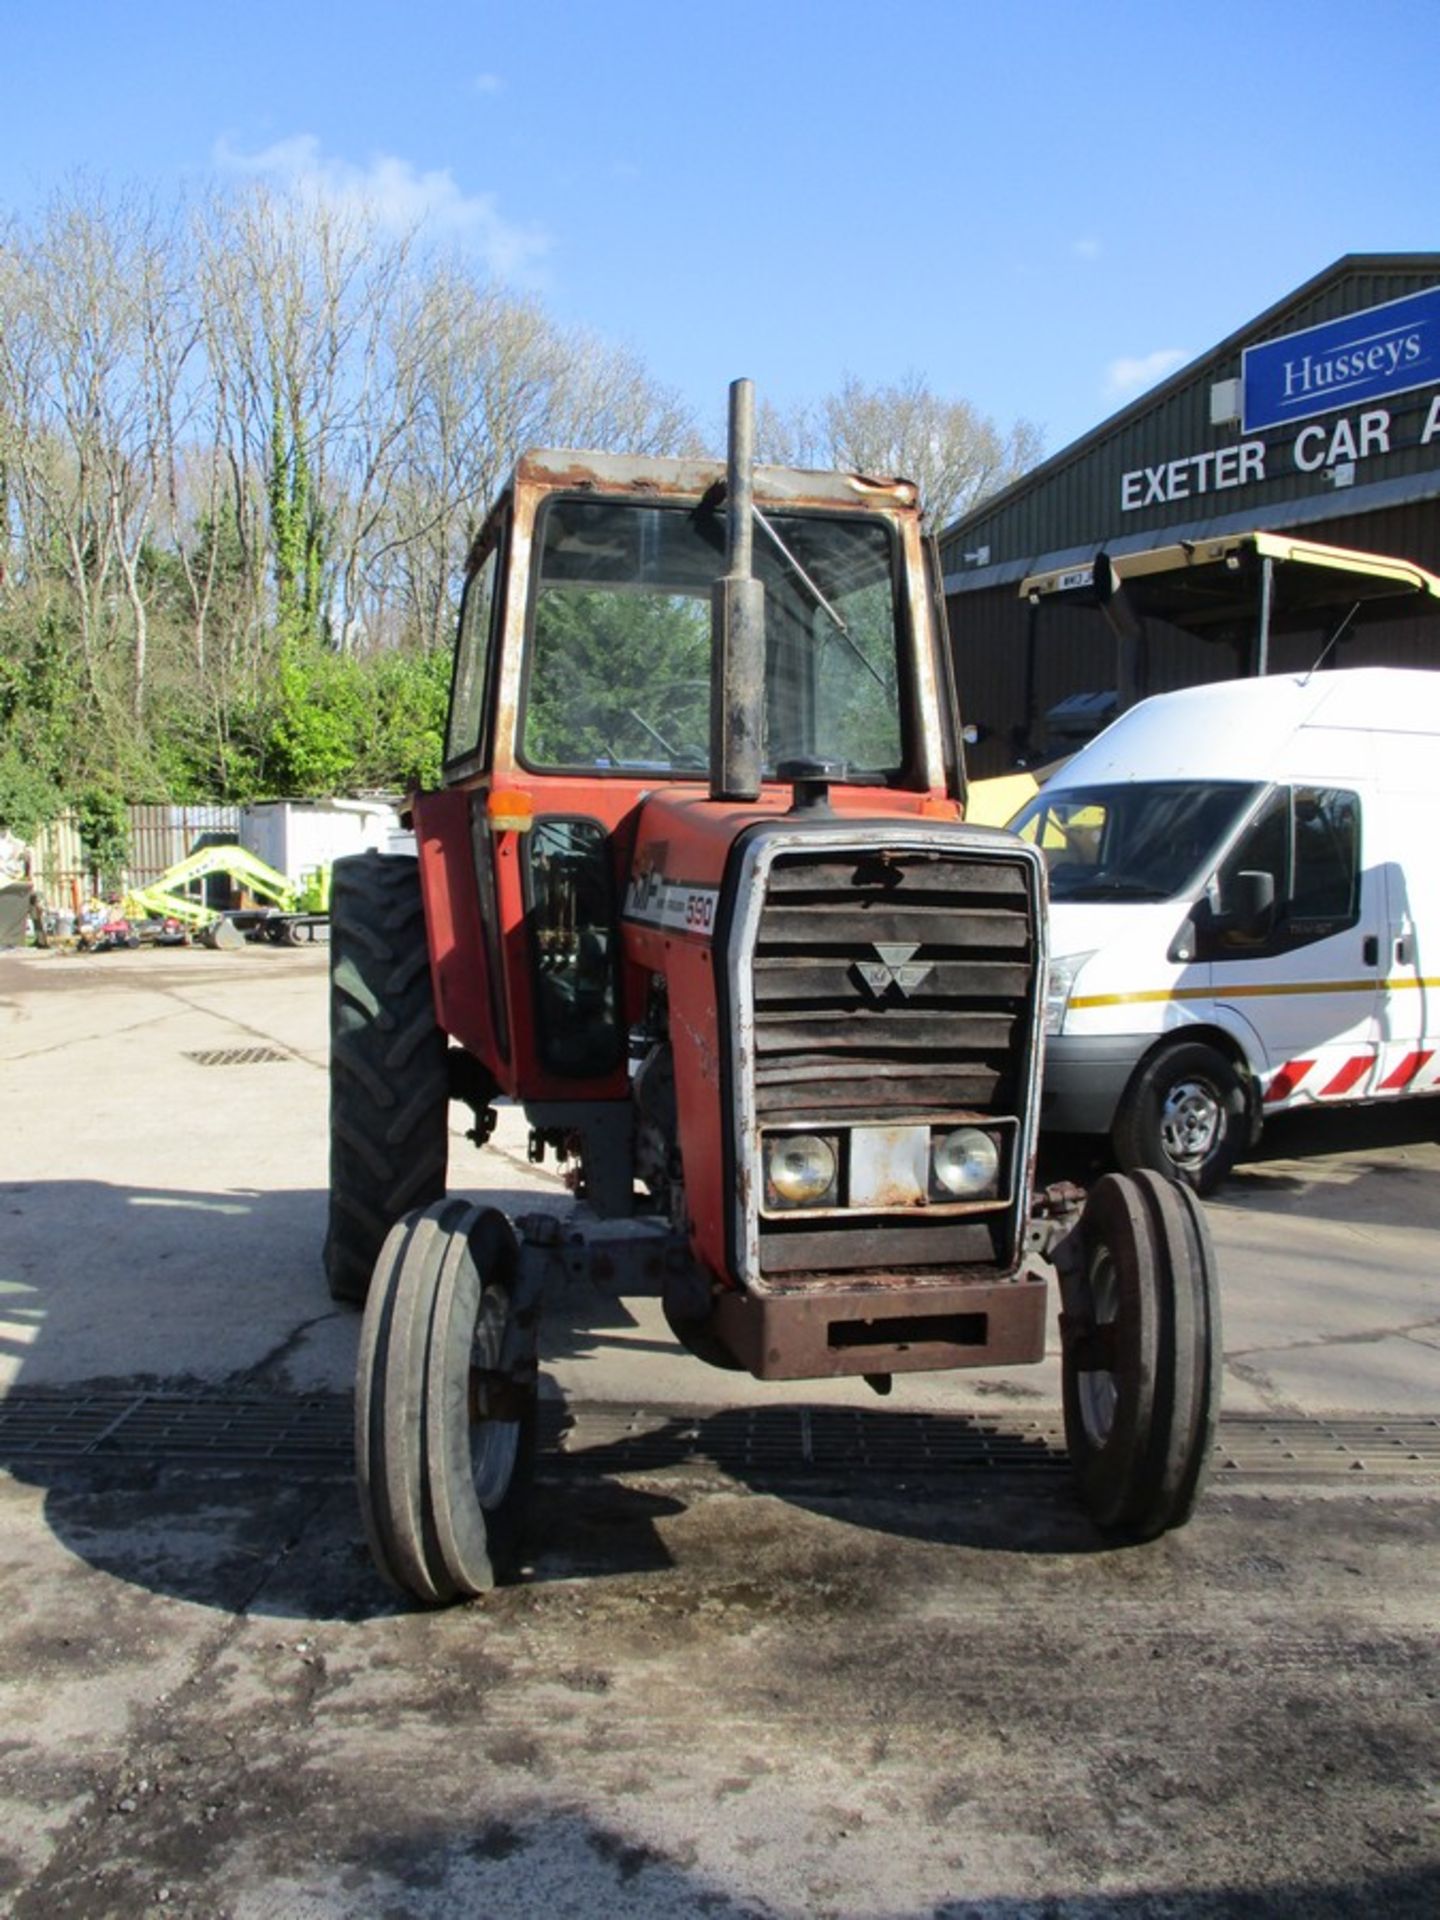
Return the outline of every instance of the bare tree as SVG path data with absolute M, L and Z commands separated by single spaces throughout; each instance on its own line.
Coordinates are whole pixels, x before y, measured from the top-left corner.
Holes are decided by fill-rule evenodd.
M 322 199 L 283 199 L 258 186 L 208 209 L 203 269 L 211 377 L 225 384 L 224 418 L 236 516 L 259 583 L 265 570 L 256 564 L 263 548 L 278 626 L 345 635 L 362 579 L 365 539 L 375 526 L 398 430 L 396 383 L 384 349 L 394 338 L 393 305 L 411 243 L 386 237 L 363 209 L 340 209 Z
M 473 280 L 455 263 L 430 267 L 412 305 L 398 316 L 410 350 L 392 352 L 402 403 L 401 455 L 391 491 L 388 536 L 373 552 L 371 582 L 375 602 L 394 602 L 404 630 L 429 647 L 447 643 L 459 578 L 469 546 L 519 453 L 529 446 L 580 445 L 614 450 L 672 452 L 694 446 L 694 425 L 682 404 L 651 381 L 634 355 L 608 347 L 582 331 L 558 331 L 539 304 Z
M 917 482 L 928 523 L 936 531 L 987 495 L 1017 478 L 1038 460 L 1043 442 L 1038 427 L 1021 420 L 1006 434 L 967 401 L 943 401 L 919 376 L 911 375 L 896 386 L 868 388 L 851 376 L 821 407 L 834 464 L 879 473 L 898 473 Z
M 766 457 L 785 464 L 833 466 L 884 476 L 902 476 L 917 483 L 928 526 L 937 531 L 989 494 L 1017 479 L 1040 459 L 1043 443 L 1039 429 L 1023 419 L 1005 432 L 968 402 L 944 400 L 917 374 L 894 385 L 869 387 L 851 375 L 813 408 L 801 407 L 786 413 L 761 405 L 756 438 Z
M 55 197 L 34 237 L 11 236 L 0 326 L 0 375 L 12 444 L 8 464 L 19 482 L 31 564 L 59 553 L 70 586 L 90 685 L 100 692 L 100 653 L 118 636 L 111 590 L 117 581 L 129 615 L 129 706 L 137 716 L 143 704 L 148 659 L 149 611 L 142 573 L 145 550 L 152 537 L 185 371 L 197 334 L 174 254 L 174 238 L 145 204 L 133 198 L 111 201 L 78 185 Z

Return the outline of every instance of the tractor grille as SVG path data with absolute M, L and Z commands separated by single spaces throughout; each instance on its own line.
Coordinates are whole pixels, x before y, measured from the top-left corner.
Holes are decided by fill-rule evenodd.
M 979 858 L 972 850 L 928 850 L 783 853 L 773 862 L 758 926 L 753 963 L 754 1117 L 760 1128 L 828 1122 L 892 1124 L 932 1116 L 1016 1117 L 1025 1098 L 1032 1052 L 1036 927 L 1025 867 L 1016 860 Z M 761 1270 L 767 1273 L 992 1265 L 1013 1251 L 1016 1222 L 1013 1208 L 1008 1218 L 970 1219 L 920 1212 L 915 1217 L 767 1220 L 760 1227 Z
M 834 857 L 780 856 L 772 870 L 754 958 L 756 1112 L 762 1123 L 801 1121 L 811 1117 L 894 1119 L 922 1112 L 1013 1112 L 1033 963 L 1034 937 L 1024 876 L 1018 865 L 936 853 Z

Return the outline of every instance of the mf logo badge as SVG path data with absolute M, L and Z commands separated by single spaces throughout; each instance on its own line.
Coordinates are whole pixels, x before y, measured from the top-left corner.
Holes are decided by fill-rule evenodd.
M 933 969 L 933 962 L 915 962 L 912 957 L 919 949 L 919 943 L 905 944 L 876 944 L 874 949 L 880 959 L 874 963 L 856 962 L 857 970 L 863 983 L 875 999 L 882 999 L 893 985 L 905 997 L 915 992 Z

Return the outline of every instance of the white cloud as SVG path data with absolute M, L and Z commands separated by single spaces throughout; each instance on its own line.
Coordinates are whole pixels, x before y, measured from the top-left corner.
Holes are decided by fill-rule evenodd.
M 471 82 L 471 89 L 474 93 L 482 95 L 491 95 L 502 91 L 503 82 L 500 76 L 491 72 L 483 72 L 475 75 Z
M 1098 259 L 1102 253 L 1101 244 L 1097 238 L 1087 236 L 1078 238 L 1071 243 L 1071 254 L 1078 258 L 1089 261 Z
M 502 217 L 494 193 L 464 193 L 448 168 L 423 170 L 395 155 L 376 154 L 362 167 L 342 158 L 323 154 L 315 135 L 296 135 L 249 155 L 221 140 L 215 148 L 216 163 L 226 170 L 270 181 L 294 197 L 373 217 L 383 228 L 400 234 L 422 228 L 427 236 L 455 240 L 478 252 L 491 272 L 501 279 L 525 280 L 549 248 L 549 238 L 539 227 L 518 225 Z
M 1192 356 L 1188 349 L 1159 349 L 1143 357 L 1124 357 L 1113 360 L 1106 370 L 1105 392 L 1112 397 L 1125 397 L 1145 390 L 1188 361 Z

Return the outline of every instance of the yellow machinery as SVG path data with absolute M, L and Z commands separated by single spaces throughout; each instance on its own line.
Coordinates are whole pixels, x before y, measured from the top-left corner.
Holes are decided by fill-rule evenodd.
M 226 944 L 213 936 L 222 931 L 294 945 L 326 935 L 329 916 L 330 867 L 322 865 L 295 882 L 237 844 L 218 844 L 200 848 L 171 867 L 152 885 L 131 889 L 124 898 L 123 915 L 132 922 L 154 919 L 175 921 L 215 944 Z M 194 883 L 216 874 L 225 876 L 266 905 L 222 912 L 182 890 Z

